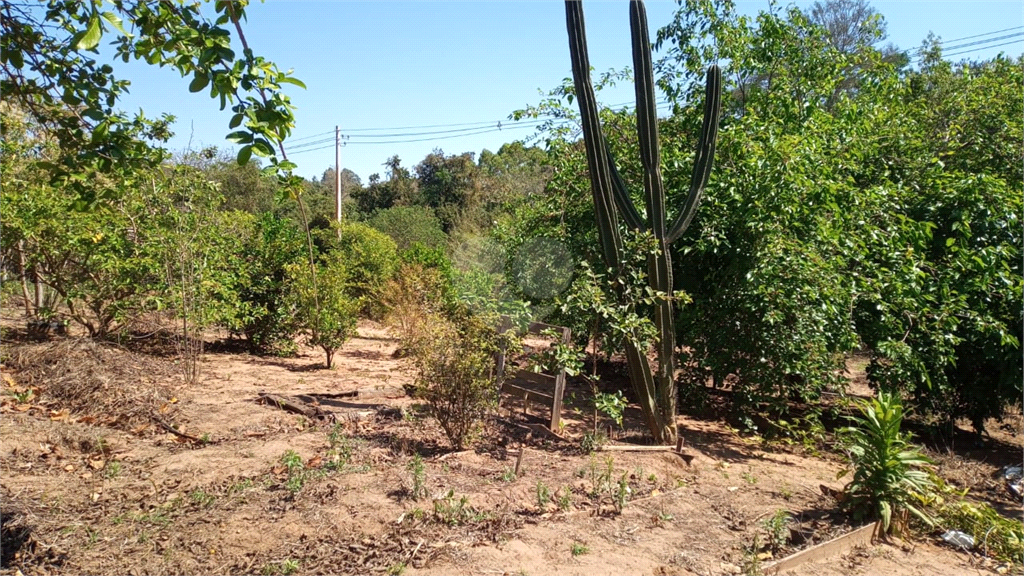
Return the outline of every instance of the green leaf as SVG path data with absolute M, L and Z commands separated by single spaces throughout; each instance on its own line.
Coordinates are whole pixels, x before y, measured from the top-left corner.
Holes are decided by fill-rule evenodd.
M 235 114 L 231 119 L 229 123 L 229 128 L 233 129 L 240 125 L 244 118 L 243 114 Z
M 84 33 L 80 36 L 75 44 L 75 49 L 82 50 L 87 50 L 94 49 L 98 44 L 102 36 L 102 32 L 99 18 L 95 13 L 90 19 L 87 28 Z
M 234 131 L 236 132 L 229 133 L 226 137 L 227 140 L 233 143 L 238 144 L 248 144 L 252 142 L 252 134 L 246 131 Z
M 192 81 L 189 86 L 189 91 L 193 93 L 199 92 L 205 88 L 209 83 L 209 78 L 207 75 L 197 72 L 196 75 Z
M 253 142 L 253 150 L 257 155 L 264 156 L 272 156 L 274 153 L 272 146 L 266 140 L 262 139 L 258 139 Z
M 291 84 L 298 86 L 306 90 L 306 85 L 301 81 L 295 78 L 290 77 L 282 75 L 278 77 L 278 82 L 284 84 L 284 83 Z
M 238 153 L 237 158 L 237 163 L 242 166 L 246 165 L 249 161 L 251 157 L 252 153 L 252 145 L 246 145 L 241 148 Z
M 112 12 L 104 12 L 100 15 L 117 30 L 131 39 L 132 35 L 126 31 L 124 27 L 121 19 Z

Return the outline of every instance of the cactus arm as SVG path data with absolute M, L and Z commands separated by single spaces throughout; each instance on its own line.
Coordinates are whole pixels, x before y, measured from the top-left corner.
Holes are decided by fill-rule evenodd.
M 616 167 L 614 157 L 609 148 L 608 153 L 608 164 L 610 168 L 613 186 L 612 189 L 615 202 L 627 226 L 633 230 L 639 230 L 645 228 L 645 224 L 643 219 L 630 199 L 626 185 Z
M 580 0 L 566 0 L 566 18 L 575 91 L 581 114 L 581 123 L 586 146 L 587 159 L 595 208 L 595 213 L 602 249 L 602 255 L 606 266 L 618 270 L 620 266 L 620 256 L 622 244 L 616 221 L 617 216 L 612 197 L 612 186 L 606 145 L 601 127 L 596 100 L 591 81 L 582 4 Z
M 630 22 L 634 71 L 635 78 L 636 116 L 641 158 L 644 171 L 644 184 L 648 223 L 651 231 L 659 240 L 665 237 L 665 208 L 663 182 L 661 175 L 661 162 L 657 126 L 657 116 L 649 34 L 647 24 L 646 11 L 642 1 L 632 0 L 630 4 Z
M 704 116 L 700 142 L 697 151 L 689 193 L 683 207 L 669 231 L 667 237 L 669 243 L 673 242 L 685 232 L 693 218 L 711 172 L 715 151 L 721 100 L 721 69 L 715 65 L 708 69 L 706 82 Z

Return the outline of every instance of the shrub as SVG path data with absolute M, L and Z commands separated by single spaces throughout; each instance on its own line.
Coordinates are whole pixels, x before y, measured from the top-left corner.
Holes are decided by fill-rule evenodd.
M 383 288 L 380 303 L 387 311 L 384 317 L 385 323 L 397 330 L 402 341 L 407 342 L 421 331 L 422 324 L 430 314 L 439 314 L 444 307 L 444 297 L 448 290 L 440 272 L 435 268 L 428 268 L 416 263 L 402 265 L 394 276 Z
M 386 234 L 394 240 L 398 249 L 403 251 L 408 249 L 417 243 L 425 247 L 434 249 L 443 247 L 447 242 L 447 236 L 442 229 L 440 221 L 429 207 L 421 206 L 394 206 L 377 213 L 367 221 L 368 225 L 377 230 Z
M 338 257 L 332 257 L 324 264 L 317 266 L 315 283 L 313 277 L 313 272 L 308 265 L 296 264 L 289 267 L 289 279 L 292 288 L 291 293 L 296 310 L 296 317 L 301 328 L 306 332 L 309 344 L 320 347 L 325 353 L 327 368 L 332 368 L 334 353 L 355 333 L 357 314 L 361 304 L 359 300 L 350 297 L 347 293 L 349 285 L 349 274 L 343 262 Z
M 881 517 L 884 529 L 888 531 L 895 516 L 897 531 L 903 531 L 909 518 L 906 513 L 911 513 L 929 525 L 933 524 L 932 519 L 916 505 L 932 487 L 933 483 L 927 471 L 922 468 L 932 463 L 918 449 L 909 443 L 909 437 L 899 432 L 904 412 L 898 396 L 882 392 L 877 398 L 860 404 L 861 415 L 852 417 L 857 426 L 845 429 L 850 463 L 853 470 L 853 479 L 845 488 L 844 505 L 857 519 L 868 515 Z M 848 473 L 847 469 L 840 472 L 840 478 Z
M 494 328 L 497 322 L 488 322 L 488 318 L 466 314 L 453 321 L 436 314 L 430 314 L 420 333 L 413 337 L 410 346 L 418 372 L 416 380 L 416 394 L 430 404 L 432 414 L 441 426 L 453 447 L 461 449 L 486 412 L 495 402 L 498 388 L 494 372 L 494 354 L 498 348 L 498 336 Z
M 264 213 L 256 222 L 252 233 L 242 241 L 239 252 L 241 263 L 238 279 L 238 308 L 235 318 L 229 327 L 234 331 L 244 334 L 254 352 L 286 351 L 294 347 L 292 337 L 297 329 L 287 303 L 287 268 L 305 260 L 305 252 L 299 230 L 289 221 L 280 219 L 269 213 Z
M 345 223 L 337 227 L 327 230 L 318 231 L 318 240 L 326 245 L 326 253 L 321 255 L 321 260 L 341 259 L 349 273 L 346 290 L 349 297 L 362 300 L 362 313 L 374 318 L 380 318 L 385 310 L 377 304 L 383 288 L 398 267 L 398 257 L 396 243 L 385 234 L 362 223 Z

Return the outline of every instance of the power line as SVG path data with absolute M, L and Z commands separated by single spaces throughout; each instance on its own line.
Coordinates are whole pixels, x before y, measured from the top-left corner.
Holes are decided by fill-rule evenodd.
M 391 138 L 400 137 L 458 133 L 469 132 L 482 129 L 482 127 L 475 127 L 473 128 L 463 128 L 439 131 L 419 132 L 392 133 L 378 134 L 356 134 L 349 136 L 352 138 Z M 514 124 L 503 124 L 499 122 L 492 126 L 497 129 L 501 129 L 507 127 L 539 124 L 544 120 L 527 120 L 529 121 L 518 122 Z
M 306 147 L 314 146 L 334 141 L 334 137 L 330 138 L 325 138 L 309 142 L 305 142 L 297 145 L 292 145 L 290 141 L 288 144 L 289 148 L 294 149 L 298 149 Z
M 1006 35 L 984 40 L 977 41 L 959 45 L 951 46 L 942 46 L 942 50 L 956 50 L 981 44 L 987 44 L 1002 40 L 1024 36 L 1024 31 L 1012 34 Z
M 1018 26 L 1010 28 L 988 32 L 960 38 L 940 41 L 940 43 L 954 42 L 987 36 L 1004 32 L 1008 32 L 1010 31 L 1024 29 L 1024 26 Z
M 329 131 L 318 134 L 311 135 L 293 139 L 289 139 L 291 142 L 300 141 L 332 134 L 333 133 Z
M 492 124 L 496 124 L 502 122 L 502 120 L 491 120 L 487 121 L 471 122 L 465 123 L 443 124 L 397 127 L 369 128 L 346 128 L 341 131 L 350 133 L 355 132 L 381 131 L 386 130 L 414 130 L 430 128 L 447 128 L 467 126 Z
M 960 38 L 947 40 L 940 40 L 936 42 L 941 48 L 948 50 L 956 50 L 971 45 L 995 41 L 1021 34 L 1024 34 L 1024 32 L 1016 32 L 1012 34 L 997 38 L 989 38 L 960 46 L 961 45 L 949 45 L 964 40 L 969 40 L 1001 33 L 1024 29 L 1024 25 L 1016 27 L 1008 28 Z M 907 51 L 913 53 L 920 54 L 927 50 L 926 46 Z
M 993 48 L 1021 43 L 1024 39 L 1020 39 L 990 46 L 985 46 L 957 52 L 947 54 L 943 54 L 943 57 L 957 56 L 963 54 L 985 50 Z

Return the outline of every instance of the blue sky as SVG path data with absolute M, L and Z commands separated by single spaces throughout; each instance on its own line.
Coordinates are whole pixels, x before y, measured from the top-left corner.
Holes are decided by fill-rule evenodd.
M 413 166 L 435 147 L 450 153 L 496 151 L 503 143 L 533 134 L 506 119 L 511 111 L 540 101 L 539 93 L 558 86 L 570 73 L 563 4 L 555 0 L 361 2 L 334 0 L 272 0 L 250 4 L 245 30 L 250 46 L 285 69 L 292 68 L 308 89 L 289 86 L 287 91 L 298 109 L 294 148 L 305 143 L 305 152 L 290 155 L 304 177 L 318 176 L 335 162 L 332 142 L 308 145 L 333 136 L 335 124 L 351 137 L 341 152 L 342 164 L 366 181 L 373 172 L 384 173 L 383 162 L 396 153 L 406 166 Z M 131 94 L 122 101 L 123 110 L 144 109 L 149 116 L 164 112 L 177 116 L 171 148 L 214 146 L 230 148 L 224 137 L 230 115 L 204 94 L 189 94 L 188 82 L 173 71 L 134 63 L 118 65 L 115 74 L 132 81 Z M 902 1 L 872 3 L 888 22 L 889 41 L 904 49 L 917 47 L 930 31 L 947 41 L 1024 25 L 1024 3 L 1013 1 Z M 626 1 L 592 0 L 585 3 L 591 62 L 598 71 L 630 65 L 628 10 Z M 666 0 L 647 2 L 651 32 L 669 21 L 677 5 Z M 1024 52 L 1024 41 L 1018 35 L 1010 45 L 972 52 L 953 58 L 988 58 L 1002 51 L 1015 56 Z M 598 96 L 608 104 L 631 101 L 632 86 L 624 85 Z M 432 135 L 368 138 L 372 135 L 441 131 L 466 130 L 443 135 L 459 137 L 440 139 Z M 753 14 L 768 7 L 767 0 L 738 1 L 741 12 Z M 364 129 L 403 128 L 430 125 L 451 127 L 376 131 Z M 408 143 L 370 144 L 415 139 L 424 141 Z M 496 127 L 500 120 L 505 129 L 472 135 Z

